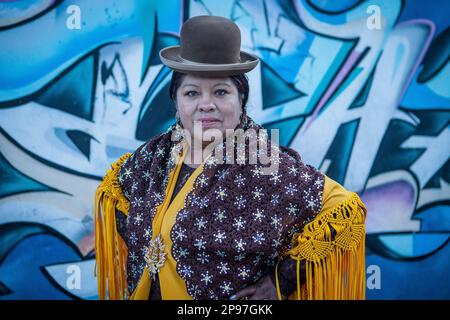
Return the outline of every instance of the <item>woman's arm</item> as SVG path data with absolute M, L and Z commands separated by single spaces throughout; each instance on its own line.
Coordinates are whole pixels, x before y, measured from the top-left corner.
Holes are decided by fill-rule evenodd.
M 337 268 L 337 264 L 341 264 L 346 260 L 347 266 L 351 266 L 354 270 L 358 270 L 358 274 L 354 275 L 355 281 L 361 282 L 361 272 L 365 275 L 364 256 L 364 237 L 365 233 L 360 230 L 364 228 L 364 221 L 366 210 L 364 206 L 357 195 L 348 191 L 332 179 L 325 177 L 325 184 L 323 196 L 323 206 L 321 211 L 314 220 L 307 225 L 301 233 L 293 237 L 294 246 L 278 263 L 276 270 L 253 285 L 238 292 L 234 297 L 240 299 L 244 297 L 251 299 L 262 299 L 261 297 L 268 299 L 275 299 L 280 298 L 285 299 L 306 283 L 309 288 L 309 298 L 327 298 L 324 294 L 325 288 L 321 287 L 322 293 L 313 293 L 312 284 L 314 273 L 314 262 L 323 261 L 328 264 L 329 269 L 336 273 L 331 276 L 344 277 L 338 271 L 344 268 Z M 361 289 L 357 292 L 350 292 L 347 298 L 361 298 Z M 338 251 L 338 258 L 333 260 L 338 263 L 330 263 L 331 255 L 335 255 Z M 334 298 L 346 298 L 345 294 L 341 295 L 342 289 Z M 323 267 L 316 272 L 324 273 Z M 316 287 L 325 283 L 316 282 Z M 326 279 L 327 275 L 322 274 L 322 278 Z
M 292 248 L 284 254 L 300 264 L 304 261 L 305 267 L 305 276 L 297 276 L 297 288 L 296 299 L 365 299 L 365 219 L 367 210 L 356 193 L 348 191 L 332 179 L 325 177 L 325 182 L 323 194 L 323 208 L 312 221 L 305 226 L 301 232 L 295 235 L 292 240 Z
M 95 192 L 94 216 L 95 224 L 95 245 L 96 267 L 95 273 L 98 279 L 98 291 L 100 299 L 124 299 L 127 295 L 126 270 L 127 248 L 124 240 L 123 242 L 124 229 L 116 223 L 122 218 L 121 214 L 127 215 L 129 208 L 129 202 L 122 191 L 118 177 L 120 169 L 125 160 L 129 158 L 131 154 L 126 154 L 114 163 L 113 163 L 102 181 Z
M 297 262 L 289 257 L 283 257 L 279 262 L 277 267 L 274 271 L 270 273 L 270 277 L 274 286 L 276 297 L 275 295 L 275 299 L 278 299 L 277 291 L 276 287 L 277 279 L 278 278 L 279 287 L 282 299 L 287 299 L 287 297 L 294 293 L 297 288 Z M 305 283 L 306 271 L 306 265 L 303 259 L 300 263 L 300 283 L 303 284 Z
M 278 299 L 276 284 L 278 279 L 279 288 L 283 300 L 286 299 L 297 290 L 297 261 L 287 256 L 283 256 L 280 260 L 276 269 L 269 273 L 269 275 L 263 278 L 258 282 L 256 283 L 254 287 L 250 286 L 245 289 L 238 292 L 232 299 L 240 299 L 250 294 L 250 299 L 260 300 L 265 299 L 274 300 Z M 300 285 L 303 285 L 306 281 L 306 261 L 302 259 L 299 263 Z M 336 233 L 334 229 L 332 229 L 333 240 Z

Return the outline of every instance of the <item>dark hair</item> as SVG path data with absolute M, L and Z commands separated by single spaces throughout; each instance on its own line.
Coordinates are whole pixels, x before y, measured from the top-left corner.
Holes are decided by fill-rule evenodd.
M 240 74 L 238 75 L 234 75 L 230 76 L 231 81 L 232 80 L 236 87 L 240 96 L 242 97 L 242 106 L 243 112 L 245 112 L 249 94 L 249 88 L 248 77 L 244 74 Z M 170 97 L 175 103 L 176 99 L 176 93 L 181 84 L 182 80 L 187 75 L 176 71 L 173 71 L 169 91 Z

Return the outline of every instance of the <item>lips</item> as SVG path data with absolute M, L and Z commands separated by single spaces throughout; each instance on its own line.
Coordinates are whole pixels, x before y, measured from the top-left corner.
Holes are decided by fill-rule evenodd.
M 200 123 L 201 121 L 202 127 L 210 127 L 214 126 L 221 121 L 216 118 L 203 118 L 198 120 Z
M 197 120 L 202 122 L 203 123 L 208 123 L 217 122 L 221 121 L 215 118 L 205 118 Z

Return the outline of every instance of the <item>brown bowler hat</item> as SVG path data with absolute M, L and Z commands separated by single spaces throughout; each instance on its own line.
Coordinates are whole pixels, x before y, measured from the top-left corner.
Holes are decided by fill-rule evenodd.
M 217 77 L 228 76 L 246 73 L 255 68 L 259 61 L 258 57 L 240 50 L 241 42 L 241 36 L 239 28 L 235 23 L 226 18 L 218 16 L 196 16 L 189 19 L 182 25 L 180 36 L 180 45 L 167 47 L 161 50 L 159 54 L 162 62 L 171 69 L 183 73 L 187 73 L 202 76 Z

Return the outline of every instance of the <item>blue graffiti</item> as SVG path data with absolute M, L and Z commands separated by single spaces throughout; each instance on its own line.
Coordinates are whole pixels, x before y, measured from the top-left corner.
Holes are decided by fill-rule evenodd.
M 161 64 L 158 53 L 161 48 L 178 44 L 180 26 L 188 17 L 206 14 L 227 16 L 241 28 L 243 49 L 259 56 L 262 62 L 249 75 L 251 90 L 248 107 L 249 114 L 268 129 L 280 128 L 280 143 L 296 149 L 306 162 L 313 165 L 348 188 L 357 191 L 369 209 L 367 220 L 367 263 L 381 269 L 381 288 L 366 291 L 369 299 L 450 298 L 448 282 L 450 223 L 450 29 L 447 14 L 450 4 L 444 0 L 429 1 L 373 0 L 303 0 L 219 1 L 209 0 L 156 2 L 148 0 L 126 1 L 17 1 L 0 3 L 0 236 L 0 299 L 96 299 L 96 280 L 93 275 L 93 193 L 110 163 L 168 127 L 174 120 L 175 109 L 168 97 L 170 70 Z M 82 275 L 80 288 L 72 280 L 78 271 Z M 409 281 L 422 278 L 426 271 L 427 282 Z M 79 28 L 68 25 L 79 18 Z

